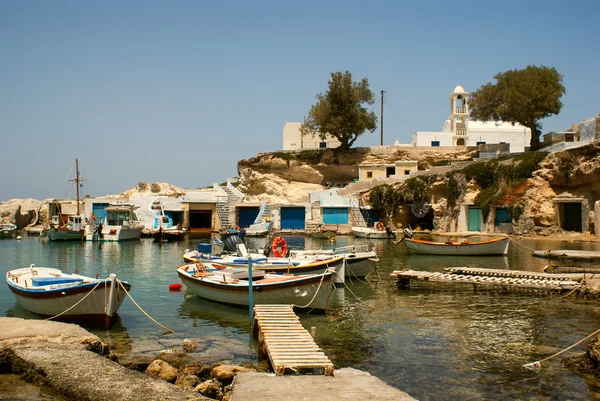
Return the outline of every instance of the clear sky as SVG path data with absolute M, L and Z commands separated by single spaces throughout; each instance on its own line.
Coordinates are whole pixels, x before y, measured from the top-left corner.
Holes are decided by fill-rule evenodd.
M 282 127 L 286 121 L 302 121 L 319 93 L 326 91 L 331 72 L 350 70 L 355 80 L 367 78 L 373 92 L 387 91 L 384 107 L 384 144 L 409 143 L 415 131 L 440 131 L 449 113 L 449 95 L 458 83 L 469 92 L 492 80 L 496 73 L 533 64 L 553 66 L 563 75 L 566 93 L 562 112 L 543 121 L 543 132 L 567 129 L 573 124 L 597 115 L 600 110 L 600 0 L 460 0 L 366 1 L 340 0 L 268 1 L 0 0 L 0 118 L 1 170 L 0 201 L 30 197 L 40 199 L 70 195 L 68 184 L 58 193 L 77 156 L 86 181 L 83 193 L 98 196 L 116 194 L 144 182 L 164 181 L 184 188 L 200 188 L 236 176 L 238 160 L 282 148 Z M 379 130 L 361 136 L 355 146 L 380 145 Z M 379 103 L 372 107 L 379 114 Z

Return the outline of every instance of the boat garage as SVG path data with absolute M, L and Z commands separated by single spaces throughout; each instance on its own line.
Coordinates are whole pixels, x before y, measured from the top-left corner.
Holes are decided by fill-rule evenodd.
M 282 206 L 280 210 L 280 220 L 281 230 L 305 230 L 305 207 L 284 207 Z
M 565 197 L 556 197 L 554 200 L 554 206 L 556 218 L 556 225 L 565 231 L 582 232 L 587 232 L 589 229 L 589 221 L 588 223 L 589 209 L 588 203 L 585 198 Z

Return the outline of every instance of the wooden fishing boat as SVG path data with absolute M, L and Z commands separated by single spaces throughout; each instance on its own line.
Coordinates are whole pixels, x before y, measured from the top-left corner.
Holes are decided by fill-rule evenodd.
M 455 242 L 451 241 L 443 242 L 436 242 L 410 238 L 403 239 L 408 249 L 413 253 L 437 255 L 459 256 L 482 255 L 506 255 L 508 250 L 509 242 L 509 237 L 501 237 L 483 241 L 475 242 L 466 240 L 461 242 Z
M 129 203 L 117 203 L 109 205 L 105 210 L 106 216 L 100 228 L 100 233 L 98 239 L 106 241 L 122 241 L 127 240 L 140 239 L 142 230 L 144 229 L 144 224 L 138 220 L 135 210 L 139 207 Z
M 290 275 L 272 274 L 259 270 L 252 270 L 252 291 L 254 304 L 292 304 L 299 308 L 326 309 L 328 300 L 333 290 L 334 271 L 328 271 L 320 274 L 302 275 L 298 276 Z M 205 264 L 190 264 L 181 266 L 176 270 L 185 287 L 197 296 L 221 303 L 243 306 L 248 306 L 250 286 L 248 270 L 233 269 L 213 264 L 203 263 Z
M 132 287 L 126 282 L 117 282 L 116 275 L 111 274 L 105 279 L 99 279 L 76 274 L 67 274 L 58 269 L 43 267 L 35 267 L 32 263 L 29 267 L 12 270 L 6 273 L 6 281 L 18 304 L 25 309 L 37 314 L 48 316 L 54 316 L 59 315 L 67 317 L 88 318 L 111 318 L 116 314 L 126 295 L 120 284 L 128 291 Z
M 80 189 L 83 185 L 85 179 L 80 176 L 78 160 L 76 157 L 75 168 L 76 166 L 76 178 L 69 180 L 75 183 L 77 197 L 76 200 L 76 210 L 69 212 L 65 210 L 66 206 L 59 201 L 55 200 L 49 204 L 49 215 L 52 216 L 50 224 L 47 230 L 47 236 L 50 241 L 83 241 L 86 230 L 86 220 L 81 214 L 81 202 Z
M 374 267 L 375 263 L 379 261 L 377 254 L 373 249 L 369 249 L 367 245 L 360 246 L 349 246 L 322 250 L 290 250 L 290 258 L 300 261 L 304 259 L 308 259 L 319 258 L 324 259 L 339 256 L 343 256 L 345 260 L 345 277 L 353 277 L 358 278 L 367 276 Z

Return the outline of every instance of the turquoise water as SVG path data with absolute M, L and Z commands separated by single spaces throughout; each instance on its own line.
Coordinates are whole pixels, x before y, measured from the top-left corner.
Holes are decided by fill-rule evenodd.
M 583 378 L 565 369 L 558 358 L 544 364 L 539 373 L 526 370 L 520 365 L 541 359 L 574 343 L 600 327 L 600 303 L 596 300 L 481 292 L 475 293 L 470 289 L 437 291 L 424 289 L 398 290 L 395 282 L 388 277 L 391 271 L 404 268 L 435 271 L 451 266 L 466 266 L 540 271 L 550 261 L 530 257 L 530 249 L 573 249 L 600 250 L 600 244 L 521 241 L 519 246 L 511 245 L 508 257 L 443 257 L 409 254 L 404 245 L 393 248 L 389 240 L 372 241 L 339 236 L 334 243 L 302 237 L 286 237 L 289 246 L 325 247 L 365 244 L 375 247 L 381 259 L 376 272 L 368 281 L 352 280 L 345 291 L 335 293 L 331 303 L 332 308 L 325 314 L 299 313 L 305 328 L 316 327 L 317 341 L 337 367 L 352 367 L 366 371 L 421 400 L 540 399 L 575 400 L 600 399 L 600 384 Z M 182 339 L 189 338 L 208 345 L 204 355 L 207 361 L 226 360 L 234 362 L 256 361 L 255 344 L 250 333 L 248 310 L 214 303 L 180 292 L 169 292 L 168 285 L 179 281 L 175 269 L 181 262 L 185 249 L 193 249 L 202 238 L 192 238 L 180 243 L 156 243 L 149 239 L 120 243 L 51 243 L 36 237 L 25 237 L 20 241 L 8 239 L 0 241 L 0 268 L 2 272 L 32 264 L 59 268 L 64 271 L 103 277 L 112 272 L 132 284 L 131 295 L 150 316 L 177 333 L 169 334 L 152 322 L 128 299 L 119 310 L 119 318 L 111 328 L 83 326 L 99 336 L 118 353 L 145 353 L 180 346 Z M 5 286 L 0 292 L 0 315 L 16 317 L 39 318 L 17 306 L 11 291 Z M 249 248 L 263 247 L 265 239 L 250 239 Z M 568 355 L 584 352 L 580 346 Z

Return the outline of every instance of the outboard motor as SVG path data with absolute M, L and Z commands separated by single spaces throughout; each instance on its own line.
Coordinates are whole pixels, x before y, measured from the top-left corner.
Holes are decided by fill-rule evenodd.
M 223 249 L 229 252 L 237 252 L 237 244 L 243 244 L 243 240 L 238 236 L 236 235 L 231 235 L 223 240 Z
M 403 233 L 405 237 L 405 238 L 409 238 L 409 239 L 413 237 L 413 232 L 410 227 L 406 227 L 408 228 L 403 229 Z

